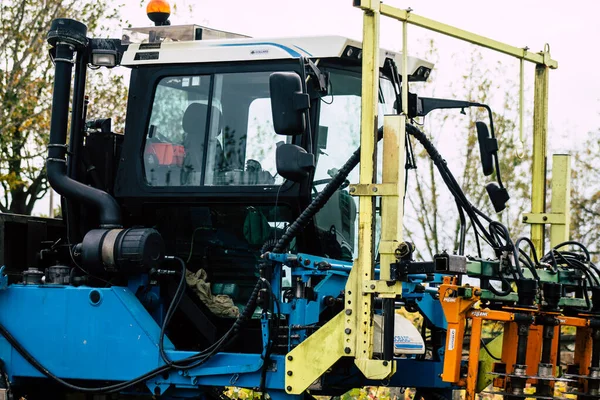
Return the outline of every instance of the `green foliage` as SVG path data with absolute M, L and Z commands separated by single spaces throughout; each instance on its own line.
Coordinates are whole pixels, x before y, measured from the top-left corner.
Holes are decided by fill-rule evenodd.
M 118 8 L 115 4 L 85 0 L 47 0 L 42 2 L 31 0 L 4 0 L 0 6 L 0 117 L 0 211 L 30 215 L 36 201 L 43 197 L 48 189 L 43 158 L 49 137 L 53 74 L 53 66 L 47 51 L 46 36 L 52 20 L 59 17 L 75 18 L 86 23 L 89 32 L 101 36 L 106 32 L 105 28 L 110 21 L 118 20 Z M 125 100 L 122 78 L 116 77 L 95 76 L 90 79 L 90 87 L 107 80 L 111 82 L 111 91 L 94 91 L 94 96 L 101 100 L 98 104 L 110 105 L 121 110 Z

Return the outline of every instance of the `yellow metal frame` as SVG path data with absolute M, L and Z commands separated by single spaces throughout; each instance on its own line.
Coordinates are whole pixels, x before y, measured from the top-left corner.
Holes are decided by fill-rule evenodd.
M 541 53 L 530 52 L 527 48 L 519 48 L 414 14 L 411 10 L 402 10 L 382 3 L 379 11 L 382 15 L 436 32 L 520 59 L 519 120 L 520 138 L 523 142 L 524 84 L 523 80 L 524 72 L 523 61 L 535 63 L 534 105 L 533 148 L 532 192 L 532 211 L 528 216 L 545 213 L 546 172 L 548 116 L 548 104 L 549 70 L 558 68 L 558 63 L 551 58 L 548 44 Z M 532 240 L 539 253 L 544 253 L 544 225 L 549 223 L 552 227 L 551 232 L 551 243 L 557 243 L 567 240 L 569 235 L 569 211 L 568 194 L 565 190 L 569 186 L 564 184 L 557 187 L 553 187 L 552 196 L 557 196 L 557 200 L 552 200 L 553 212 L 557 212 L 554 207 L 560 208 L 567 217 L 558 222 L 551 222 L 547 220 L 534 223 L 535 218 L 527 218 L 525 222 L 532 223 L 531 234 Z M 566 168 L 571 168 L 562 164 L 555 171 L 562 177 Z
M 546 213 L 542 211 L 536 212 L 538 210 L 543 210 L 543 205 L 541 201 L 541 196 L 537 196 L 538 204 L 535 204 L 536 208 L 531 207 L 533 212 L 524 214 L 523 221 L 532 224 L 532 238 L 534 229 L 536 233 L 535 239 L 538 240 L 536 244 L 536 248 L 543 249 L 543 231 L 545 223 L 551 225 L 550 236 L 550 242 L 551 248 L 561 243 L 569 240 L 570 214 L 570 186 L 571 164 L 571 155 L 560 155 L 553 155 L 553 160 L 551 190 L 552 195 L 551 202 L 551 213 Z M 539 186 L 534 188 L 539 190 Z
M 398 9 L 382 3 L 378 0 L 354 0 L 354 6 L 363 10 L 361 137 L 361 158 L 359 183 L 350 187 L 350 193 L 359 197 L 358 257 L 355 261 L 345 289 L 345 309 L 288 354 L 286 364 L 286 392 L 299 395 L 343 356 L 354 357 L 357 366 L 368 379 L 384 379 L 395 372 L 395 363 L 373 359 L 373 297 L 394 298 L 401 295 L 401 284 L 389 286 L 383 282 L 390 277 L 389 265 L 395 261 L 394 250 L 402 240 L 404 181 L 404 146 L 408 101 L 408 85 L 402 85 L 402 111 L 400 116 L 385 117 L 384 131 L 382 183 L 376 183 L 376 154 L 378 110 L 379 58 L 379 41 L 380 19 L 382 15 L 402 22 L 402 82 L 408 82 L 407 69 L 408 60 L 407 39 L 408 23 L 515 57 L 521 60 L 520 111 L 520 138 L 523 139 L 523 61 L 533 62 L 536 66 L 534 109 L 534 164 L 532 176 L 532 213 L 526 216 L 533 221 L 541 214 L 542 222 L 553 224 L 552 235 L 562 239 L 568 236 L 568 178 L 567 159 L 560 159 L 560 184 L 554 186 L 555 194 L 560 193 L 553 202 L 553 215 L 544 221 L 545 195 L 548 86 L 548 70 L 559 66 L 550 56 L 548 47 L 538 53 L 512 46 L 416 15 L 409 10 Z M 382 228 L 379 250 L 381 257 L 381 281 L 374 281 L 374 209 L 376 195 L 382 197 Z M 532 224 L 532 237 L 538 249 L 543 249 L 543 224 Z M 455 378 L 444 375 L 444 381 Z

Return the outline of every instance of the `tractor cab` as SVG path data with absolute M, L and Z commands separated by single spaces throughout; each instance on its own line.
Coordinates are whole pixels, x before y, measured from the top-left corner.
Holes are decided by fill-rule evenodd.
M 226 294 L 241 308 L 252 292 L 261 264 L 261 255 L 273 247 L 289 226 L 336 175 L 360 145 L 361 73 L 361 42 L 338 36 L 257 39 L 198 26 L 161 26 L 127 29 L 120 42 L 91 39 L 89 48 L 91 64 L 95 66 L 123 66 L 131 71 L 124 135 L 114 134 L 106 124 L 87 121 L 85 138 L 73 137 L 74 146 L 81 146 L 81 158 L 71 157 L 71 178 L 108 192 L 118 204 L 123 228 L 141 227 L 156 229 L 164 242 L 164 253 L 182 258 L 191 274 L 202 274 L 209 283 L 214 294 Z M 355 169 L 290 244 L 288 250 L 351 262 L 356 256 L 358 202 L 349 194 L 348 183 L 358 181 L 358 168 Z M 379 99 L 381 115 L 397 113 L 400 53 L 381 50 Z M 70 241 L 79 244 L 99 223 L 95 212 L 72 198 L 67 200 Z M 409 81 L 425 81 L 434 65 L 416 58 L 408 58 Z
M 104 183 L 122 207 L 124 226 L 154 226 L 164 237 L 167 254 L 178 254 L 188 261 L 188 269 L 206 269 L 212 281 L 238 284 L 243 293 L 245 277 L 251 289 L 261 247 L 280 238 L 286 228 L 325 186 L 359 145 L 361 93 L 361 43 L 339 36 L 257 39 L 197 26 L 157 26 L 150 28 L 135 28 L 124 31 L 119 64 L 131 69 L 125 135 L 115 137 L 115 173 Z M 356 255 L 357 202 L 349 195 L 346 183 L 337 191 L 293 244 L 294 250 L 349 261 Z M 271 94 L 273 90 L 272 76 L 287 73 L 297 75 L 306 103 L 300 111 L 303 123 L 295 131 L 278 134 L 274 126 Z M 380 114 L 395 114 L 394 65 L 400 65 L 400 53 L 381 50 Z M 433 65 L 416 58 L 408 58 L 410 81 L 425 81 Z M 285 163 L 302 155 L 305 165 L 288 168 Z M 92 148 L 99 142 L 91 140 L 84 144 L 90 154 L 99 153 Z M 358 181 L 357 168 L 348 181 Z
M 124 139 L 114 184 L 114 195 L 123 206 L 126 225 L 155 226 L 164 237 L 168 251 L 189 258 L 188 268 L 195 265 L 209 270 L 212 279 L 233 282 L 247 275 L 253 283 L 255 267 L 262 246 L 281 237 L 286 228 L 325 186 L 359 145 L 361 93 L 361 43 L 338 36 L 255 39 L 222 32 L 223 39 L 203 39 L 217 36 L 216 31 L 201 27 L 187 27 L 188 36 L 182 36 L 180 26 L 160 26 L 129 31 L 123 35 L 129 43 L 120 64 L 132 69 Z M 346 183 L 333 196 L 293 245 L 295 250 L 350 261 L 356 252 L 357 202 L 349 195 Z M 293 131 L 278 134 L 274 126 L 272 106 L 273 76 L 287 73 L 297 75 L 307 103 L 300 112 L 303 123 Z M 400 60 L 398 52 L 382 51 L 380 102 L 383 113 L 395 113 L 392 69 L 384 67 Z M 411 80 L 424 81 L 428 76 L 433 64 L 411 57 L 409 66 Z M 302 156 L 306 165 L 288 170 L 286 162 Z M 143 37 L 144 43 L 131 43 L 133 37 Z M 349 181 L 358 181 L 357 168 Z

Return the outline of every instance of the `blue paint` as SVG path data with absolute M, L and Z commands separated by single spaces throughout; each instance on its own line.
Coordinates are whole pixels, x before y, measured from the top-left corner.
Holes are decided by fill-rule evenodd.
M 34 357 L 59 378 L 84 380 L 88 386 L 100 385 L 107 381 L 127 381 L 164 364 L 157 350 L 164 305 L 158 286 L 149 286 L 148 276 L 140 276 L 129 281 L 128 287 L 95 288 L 52 285 L 10 285 L 0 292 L 0 321 Z M 270 254 L 269 259 L 273 260 L 272 288 L 281 313 L 287 316 L 289 323 L 288 351 L 305 340 L 314 330 L 309 328 L 320 323 L 322 314 L 329 309 L 324 303 L 327 297 L 338 298 L 343 291 L 353 263 L 304 254 Z M 234 386 L 254 388 L 260 385 L 266 347 L 272 339 L 268 322 L 276 316 L 264 311 L 261 318 L 263 352 L 259 354 L 218 353 L 196 368 L 179 372 L 175 370 L 163 376 L 154 377 L 145 383 L 151 392 L 159 391 L 167 396 L 191 397 L 200 395 L 204 386 Z M 388 383 L 393 386 L 435 388 L 443 389 L 451 386 L 438 379 L 443 367 L 443 349 L 436 349 L 439 360 L 420 360 L 413 356 L 397 359 L 398 371 Z M 427 276 L 415 275 L 412 283 L 403 283 L 403 300 L 414 304 L 433 325 L 443 329 L 447 325 L 437 295 L 432 289 L 423 291 L 420 284 Z M 0 336 L 0 355 L 11 379 L 44 377 L 10 347 L 5 339 Z M 285 355 L 272 355 L 265 382 L 272 398 L 290 398 L 285 392 Z M 283 264 L 290 268 L 292 283 L 312 284 L 312 295 L 307 298 L 293 298 L 287 303 L 283 296 L 281 282 Z M 333 371 L 322 378 L 324 382 L 349 388 L 382 383 L 367 381 L 359 372 Z M 165 349 L 170 359 L 179 360 L 195 354 L 189 351 L 176 350 L 170 340 L 165 337 Z M 397 348 L 411 349 L 419 347 L 398 343 Z M 434 283 L 441 281 L 441 276 L 435 275 Z
M 307 55 L 312 57 L 313 55 L 309 52 L 302 48 L 296 45 L 293 46 L 300 50 L 307 54 Z
M 230 43 L 214 45 L 217 47 L 237 47 L 260 46 L 270 46 L 278 48 L 283 50 L 293 57 L 298 58 L 302 57 L 302 55 L 296 51 L 287 46 L 280 44 L 272 42 L 257 42 L 253 43 Z

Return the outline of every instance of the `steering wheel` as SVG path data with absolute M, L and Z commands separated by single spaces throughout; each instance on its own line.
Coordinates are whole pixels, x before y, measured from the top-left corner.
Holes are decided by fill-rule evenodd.
M 171 141 L 166 137 L 162 134 L 157 132 L 154 132 L 152 136 L 148 138 L 150 143 L 171 143 Z
M 321 179 L 313 181 L 312 185 L 312 189 L 313 193 L 318 194 L 319 192 L 316 188 L 316 186 L 329 183 L 334 179 L 332 178 L 324 178 L 326 179 Z M 350 182 L 346 179 L 340 186 L 337 190 L 341 190 L 344 189 L 349 186 Z

